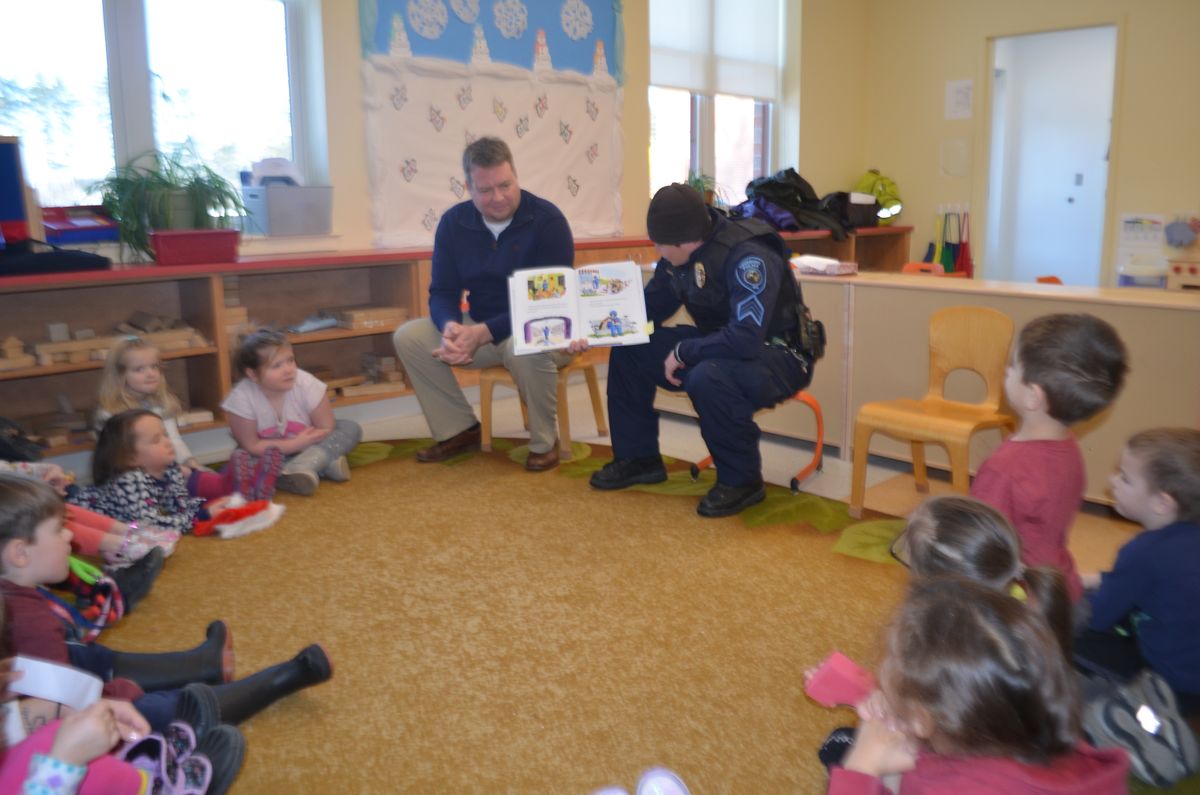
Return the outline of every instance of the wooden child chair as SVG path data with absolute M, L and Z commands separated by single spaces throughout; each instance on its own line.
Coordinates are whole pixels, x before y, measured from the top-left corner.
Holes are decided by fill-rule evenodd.
M 557 384 L 557 411 L 559 430 L 560 461 L 570 460 L 572 456 L 571 447 L 570 420 L 567 390 L 568 381 L 572 374 L 582 372 L 588 385 L 598 436 L 608 436 L 604 404 L 601 399 L 596 368 L 597 361 L 608 354 L 606 350 L 592 350 L 576 356 L 568 364 L 558 369 Z M 481 450 L 491 451 L 492 429 L 492 399 L 494 387 L 498 384 L 517 390 L 516 385 L 509 371 L 504 366 L 494 366 L 481 369 L 480 377 Z M 526 404 L 522 398 L 521 408 L 524 425 L 528 428 L 528 412 Z
M 849 511 L 854 518 L 861 518 L 864 502 L 866 471 L 871 437 L 877 431 L 911 443 L 914 478 L 919 491 L 928 491 L 924 444 L 935 443 L 945 447 L 949 456 L 954 490 L 961 493 L 969 491 L 969 441 L 974 432 L 990 428 L 1015 429 L 1016 419 L 1000 410 L 1008 351 L 1014 332 L 1014 322 L 1004 313 L 985 307 L 958 306 L 940 309 L 931 315 L 929 329 L 929 388 L 924 398 L 869 402 L 859 409 L 854 430 L 852 486 Z M 972 370 L 982 377 L 986 385 L 986 398 L 976 405 L 944 398 L 946 376 L 958 368 Z

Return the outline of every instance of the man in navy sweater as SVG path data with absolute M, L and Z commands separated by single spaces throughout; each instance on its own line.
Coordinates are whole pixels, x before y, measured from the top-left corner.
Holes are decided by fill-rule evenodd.
M 453 206 L 442 216 L 435 235 L 429 303 L 430 317 L 405 322 L 393 335 L 394 347 L 406 370 L 436 443 L 416 454 L 419 462 L 437 462 L 480 446 L 480 425 L 455 378 L 452 367 L 482 368 L 501 364 L 510 371 L 529 409 L 530 453 L 525 468 L 542 472 L 559 464 L 556 430 L 557 369 L 571 358 L 565 351 L 515 357 L 513 352 L 507 278 L 514 270 L 540 266 L 573 266 L 574 240 L 565 217 L 555 205 L 519 187 L 511 150 L 502 140 L 485 136 L 465 147 L 462 166 L 471 199 Z M 469 318 L 462 315 L 465 291 Z

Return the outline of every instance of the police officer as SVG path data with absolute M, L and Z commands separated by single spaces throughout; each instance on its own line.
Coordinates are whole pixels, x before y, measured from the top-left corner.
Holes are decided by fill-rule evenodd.
M 698 414 L 701 433 L 716 465 L 717 483 L 699 503 L 698 514 L 709 517 L 733 515 L 765 498 L 759 449 L 760 431 L 753 418 L 755 411 L 780 403 L 810 383 L 813 361 L 800 344 L 800 292 L 790 271 L 788 248 L 771 227 L 754 219 L 730 220 L 706 206 L 698 191 L 681 183 L 660 188 L 649 205 L 646 228 L 661 258 L 645 291 L 646 311 L 655 328 L 648 345 L 613 347 L 606 380 L 614 459 L 590 477 L 596 489 L 619 489 L 642 483 L 658 483 L 667 478 L 658 445 L 658 416 L 653 406 L 657 386 L 686 392 Z M 683 305 L 696 325 L 661 326 Z

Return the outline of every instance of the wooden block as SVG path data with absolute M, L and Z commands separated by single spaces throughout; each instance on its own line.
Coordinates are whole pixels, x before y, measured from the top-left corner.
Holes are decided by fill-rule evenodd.
M 394 383 L 365 383 L 360 385 L 343 387 L 338 390 L 345 398 L 370 395 L 378 395 L 394 393 L 399 395 L 403 387 Z
M 22 355 L 18 356 L 6 356 L 0 359 L 0 371 L 20 369 L 35 366 L 36 360 L 33 355 Z
M 395 372 L 397 369 L 397 359 L 393 356 L 383 356 L 379 358 L 379 369 L 383 372 Z
M 0 344 L 0 355 L 6 358 L 18 357 L 24 355 L 24 345 L 22 341 L 14 336 L 10 336 Z
M 70 340 L 69 326 L 65 323 L 49 323 L 47 326 L 47 334 L 49 339 L 53 342 L 64 342 Z
M 398 326 L 407 319 L 407 311 L 400 307 L 369 307 L 348 307 L 336 309 L 324 310 L 337 319 L 338 327 L 352 329 L 386 328 Z
M 91 359 L 91 354 L 90 350 L 78 350 L 72 351 L 68 354 L 68 362 L 72 364 L 78 364 L 85 363 Z
M 379 379 L 381 382 L 403 384 L 404 382 L 404 376 L 400 373 L 394 370 L 389 371 L 381 371 L 379 375 Z
M 243 324 L 248 323 L 248 308 L 244 306 L 227 306 L 225 309 L 225 317 L 226 323 L 230 325 L 235 324 Z
M 203 423 L 214 422 L 214 414 L 211 410 L 203 409 L 194 409 L 189 411 L 179 413 L 176 417 L 177 424 L 182 428 L 188 426 Z

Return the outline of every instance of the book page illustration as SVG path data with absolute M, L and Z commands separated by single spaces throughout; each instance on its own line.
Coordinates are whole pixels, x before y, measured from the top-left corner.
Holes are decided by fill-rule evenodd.
M 633 261 L 583 266 L 576 271 L 579 284 L 579 313 L 581 334 L 593 345 L 617 345 L 636 344 L 648 341 L 648 335 L 640 268 Z

